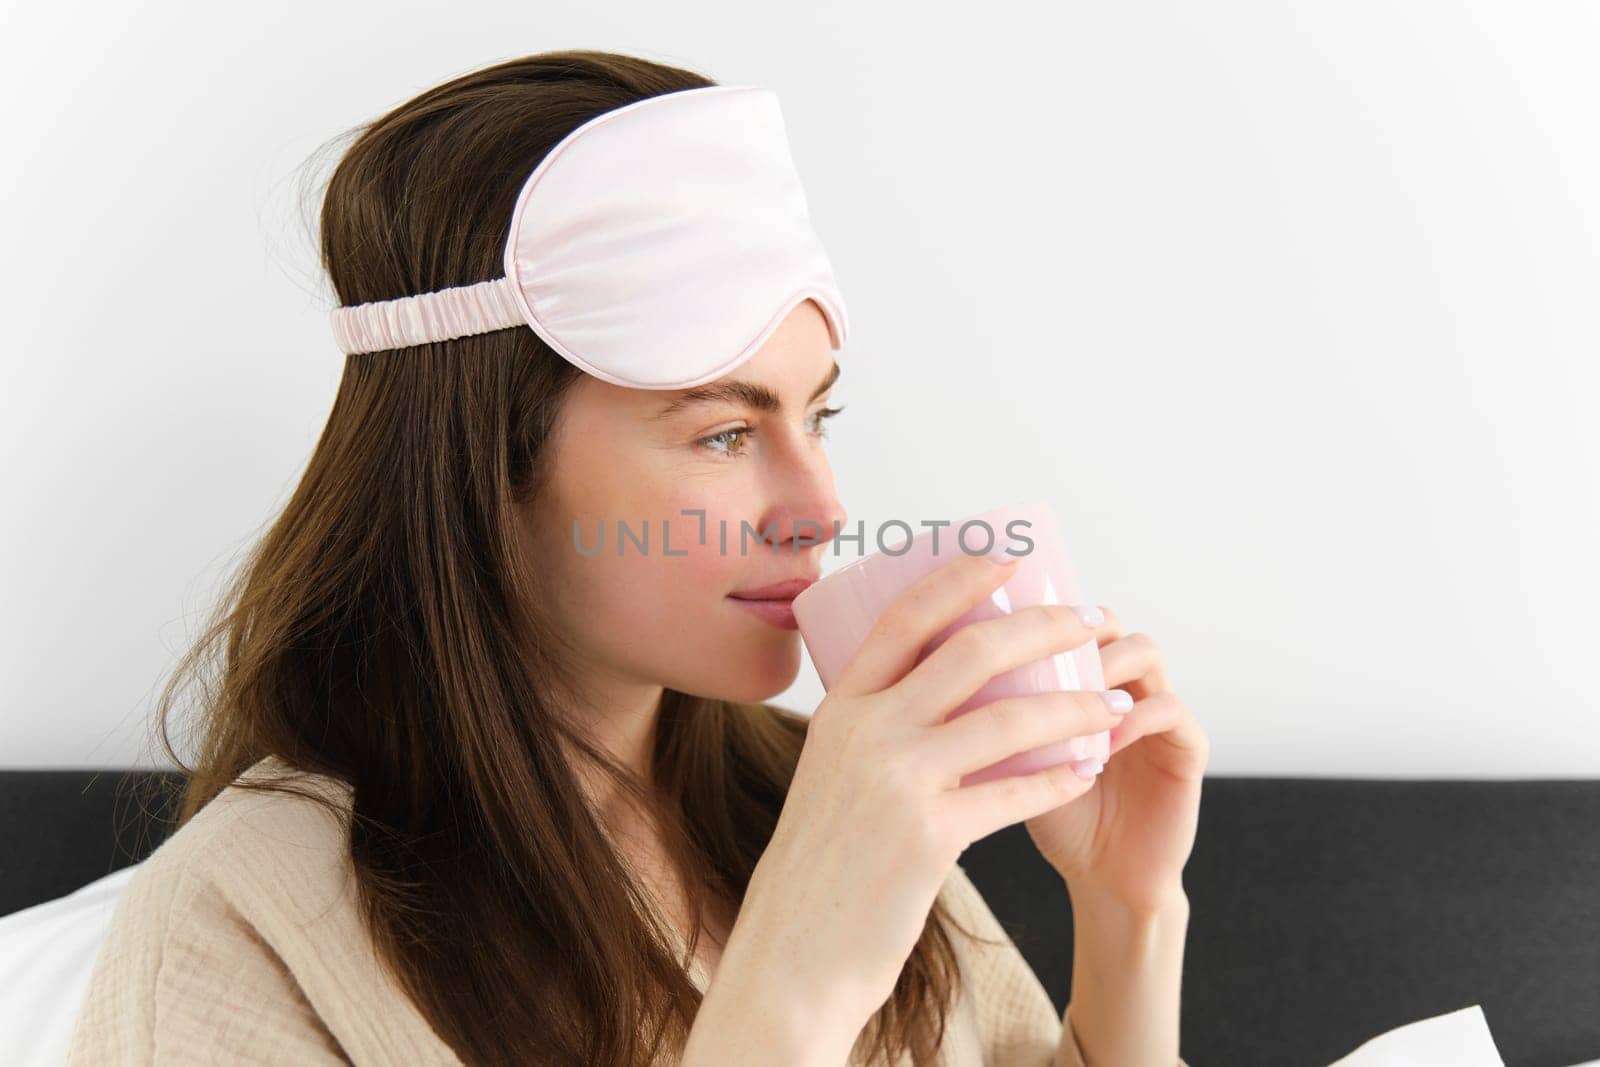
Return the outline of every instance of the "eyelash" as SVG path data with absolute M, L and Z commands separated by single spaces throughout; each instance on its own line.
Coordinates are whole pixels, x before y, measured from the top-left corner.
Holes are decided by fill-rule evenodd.
M 754 427 L 741 427 L 724 431 L 698 440 L 697 445 L 731 458 L 743 453 L 714 448 L 713 443 L 735 435 L 741 439 L 755 434 Z M 844 411 L 846 404 L 835 408 L 823 408 L 814 413 L 813 418 L 819 420 L 819 429 L 812 435 L 820 439 L 827 438 L 826 426 L 822 422 Z

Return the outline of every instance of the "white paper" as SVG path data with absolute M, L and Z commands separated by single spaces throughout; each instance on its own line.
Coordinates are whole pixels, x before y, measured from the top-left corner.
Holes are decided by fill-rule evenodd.
M 1346 1056 L 1334 1062 L 1330 1067 L 1504 1067 L 1504 1062 L 1497 1049 L 1480 1006 L 1473 1006 L 1401 1026 L 1371 1039 Z

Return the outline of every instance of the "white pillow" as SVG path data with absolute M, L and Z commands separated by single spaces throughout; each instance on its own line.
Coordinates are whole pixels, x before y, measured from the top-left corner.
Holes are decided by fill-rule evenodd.
M 75 1019 L 85 995 L 91 972 L 121 893 L 138 864 L 119 869 L 67 895 L 0 917 L 0 1046 L 6 1049 L 6 1064 L 21 1067 L 62 1067 Z

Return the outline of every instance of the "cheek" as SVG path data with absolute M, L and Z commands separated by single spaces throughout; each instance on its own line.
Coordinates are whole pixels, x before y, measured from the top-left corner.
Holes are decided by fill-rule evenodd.
M 739 532 L 742 513 L 730 502 L 714 494 L 680 495 L 664 503 L 658 513 L 663 519 L 651 533 L 658 539 L 652 543 L 653 562 L 659 566 L 661 580 L 667 585 L 686 586 L 702 594 L 713 593 L 719 596 L 736 587 L 745 560 L 740 557 Z M 671 555 L 665 554 L 670 545 Z
M 683 609 L 695 603 L 719 599 L 740 585 L 758 551 L 770 551 L 750 537 L 745 556 L 740 555 L 740 523 L 752 521 L 727 501 L 713 494 L 677 494 L 651 502 L 636 495 L 629 503 L 605 516 L 596 515 L 584 525 L 589 548 L 603 536 L 603 549 L 579 568 L 589 592 L 613 604 L 630 603 L 644 614 Z
M 592 655 L 619 672 L 689 692 L 715 694 L 734 700 L 764 700 L 790 685 L 799 666 L 799 644 L 792 634 L 770 626 L 726 601 L 726 594 L 794 566 L 761 558 L 772 550 L 752 536 L 745 555 L 740 555 L 740 522 L 752 523 L 748 493 L 671 492 L 651 501 L 637 484 L 626 491 L 626 507 L 593 516 L 605 518 L 605 547 L 594 556 L 575 560 L 565 582 L 567 618 Z M 638 540 L 625 540 L 619 556 L 616 536 L 619 511 Z M 648 524 L 648 549 L 638 547 Z

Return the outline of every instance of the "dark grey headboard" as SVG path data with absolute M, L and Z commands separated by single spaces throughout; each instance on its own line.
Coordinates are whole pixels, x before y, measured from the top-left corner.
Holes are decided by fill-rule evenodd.
M 1197 846 L 1183 878 L 1192 904 L 1182 1003 L 1183 1057 L 1194 1067 L 1324 1067 L 1378 1032 L 1479 1003 L 1509 1067 L 1564 1067 L 1600 1056 L 1600 781 L 1418 781 L 1212 777 L 1206 781 Z M 166 832 L 160 805 L 151 806 L 146 771 L 0 771 L 0 914 L 56 897 L 146 855 Z M 975 844 L 961 861 L 1061 1007 L 1070 988 L 1072 941 L 1069 897 L 1018 825 Z

